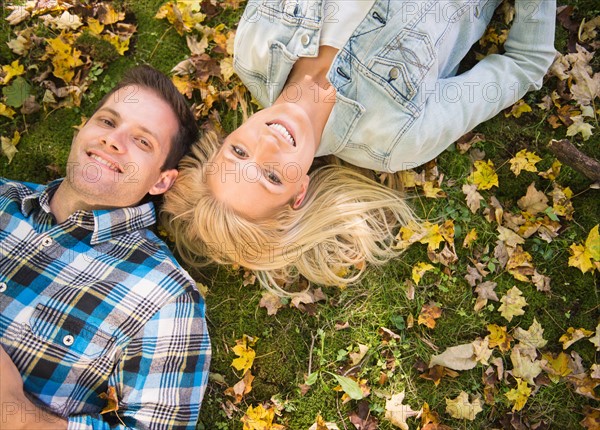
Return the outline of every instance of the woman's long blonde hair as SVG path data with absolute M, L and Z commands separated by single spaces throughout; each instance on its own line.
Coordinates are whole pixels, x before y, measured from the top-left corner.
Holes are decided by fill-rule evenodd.
M 400 193 L 382 185 L 349 168 L 338 165 L 326 165 L 311 172 L 308 192 L 302 205 L 298 210 L 286 205 L 275 218 L 262 221 L 248 220 L 214 197 L 206 181 L 207 163 L 223 142 L 215 132 L 208 131 L 181 162 L 176 183 L 166 195 L 162 209 L 162 220 L 165 228 L 174 237 L 178 253 L 191 267 L 200 267 L 210 263 L 236 264 L 255 271 L 262 285 L 275 292 L 282 293 L 281 285 L 293 284 L 301 275 L 311 282 L 324 285 L 346 285 L 357 281 L 362 275 L 367 265 L 381 265 L 402 252 L 393 246 L 398 227 L 415 220 L 414 214 Z

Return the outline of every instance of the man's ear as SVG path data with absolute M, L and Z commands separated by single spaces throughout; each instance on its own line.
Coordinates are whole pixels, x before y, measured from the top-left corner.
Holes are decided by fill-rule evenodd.
M 174 183 L 179 173 L 177 169 L 170 169 L 161 172 L 159 178 L 149 191 L 149 194 L 154 195 L 159 195 L 164 193 L 169 190 Z
M 300 190 L 300 191 L 296 196 L 292 204 L 292 208 L 294 209 L 298 209 L 301 207 L 304 200 L 306 196 L 306 194 L 308 190 L 308 185 L 310 181 L 309 175 L 305 175 L 301 181 Z

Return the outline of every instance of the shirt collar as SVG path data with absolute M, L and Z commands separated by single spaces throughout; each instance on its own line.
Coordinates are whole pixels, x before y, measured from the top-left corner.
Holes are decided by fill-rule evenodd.
M 131 233 L 141 229 L 148 228 L 156 223 L 156 215 L 154 205 L 151 201 L 135 207 L 88 211 L 81 210 L 75 212 L 69 216 L 68 220 L 73 223 L 92 232 L 91 243 L 93 245 L 107 241 L 123 234 Z M 21 212 L 27 217 L 35 208 L 40 208 L 45 212 L 51 215 L 50 200 L 63 179 L 58 179 L 37 191 L 23 198 L 21 205 Z

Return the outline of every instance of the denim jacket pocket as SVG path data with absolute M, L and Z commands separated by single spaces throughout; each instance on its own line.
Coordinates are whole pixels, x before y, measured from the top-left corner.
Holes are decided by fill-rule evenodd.
M 376 75 L 379 82 L 393 98 L 401 102 L 406 101 L 413 101 L 419 90 L 420 85 L 428 74 L 435 61 L 435 54 L 432 42 L 428 34 L 409 29 L 404 29 L 375 55 L 368 66 L 369 70 Z
M 117 339 L 85 321 L 42 304 L 38 304 L 33 314 L 30 319 L 30 325 L 32 333 L 38 338 L 59 348 L 63 351 L 69 351 L 73 354 L 84 359 L 93 359 L 108 354 Z

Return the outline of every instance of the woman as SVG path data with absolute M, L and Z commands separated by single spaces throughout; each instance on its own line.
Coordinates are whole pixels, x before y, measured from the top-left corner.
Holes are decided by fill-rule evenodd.
M 182 165 L 179 181 L 164 202 L 168 223 L 186 260 L 194 263 L 199 255 L 220 263 L 237 263 L 260 272 L 262 282 L 274 287 L 301 274 L 316 283 L 343 284 L 357 280 L 367 263 L 379 264 L 398 254 L 392 245 L 394 227 L 414 220 L 411 210 L 397 194 L 344 168 L 332 167 L 310 171 L 316 156 L 333 155 L 355 166 L 389 172 L 412 168 L 432 159 L 463 134 L 521 98 L 527 91 L 540 88 L 543 76 L 554 59 L 555 0 L 516 0 L 514 21 L 502 55 L 489 55 L 463 74 L 456 75 L 461 60 L 483 34 L 500 0 L 410 1 L 397 0 L 291 1 L 250 0 L 236 33 L 234 67 L 255 98 L 266 108 L 256 113 L 223 141 L 207 143 Z

